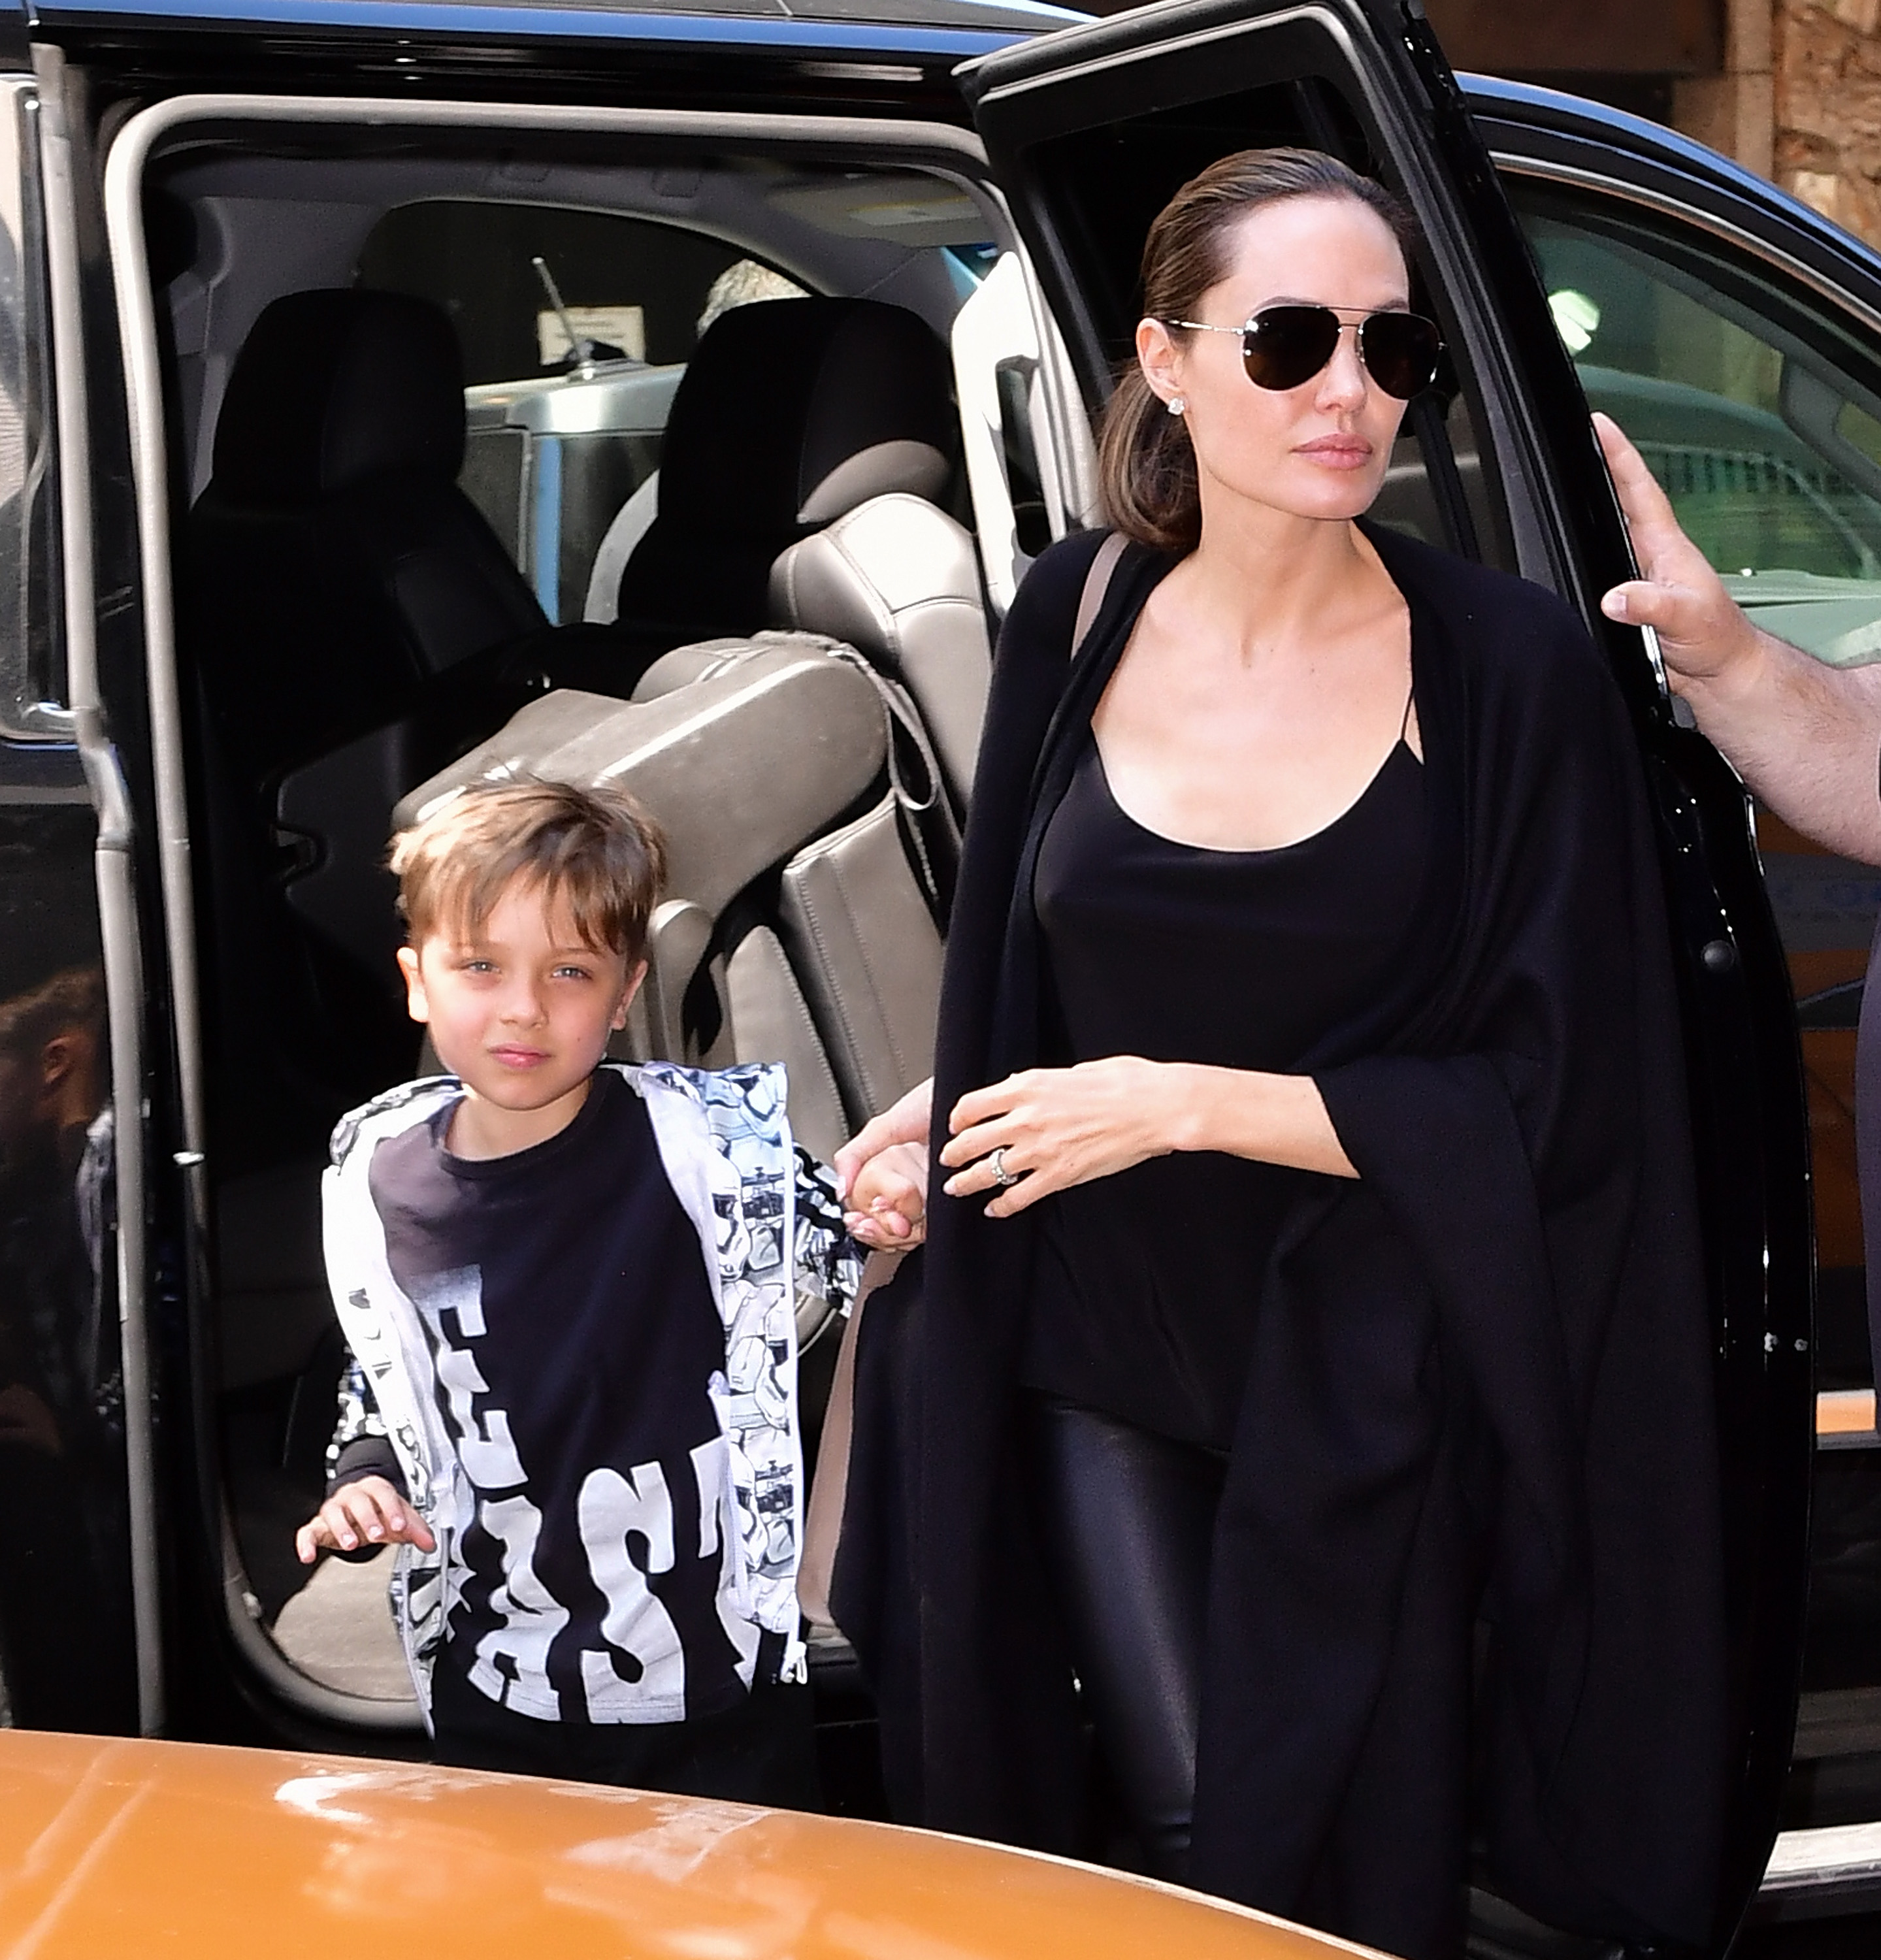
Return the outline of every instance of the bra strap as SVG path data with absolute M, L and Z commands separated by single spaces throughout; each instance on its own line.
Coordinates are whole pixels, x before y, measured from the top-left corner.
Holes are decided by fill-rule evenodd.
M 1112 576 L 1129 541 L 1124 533 L 1114 530 L 1106 537 L 1094 555 L 1081 592 L 1070 644 L 1071 658 L 1075 660 L 1101 611 Z

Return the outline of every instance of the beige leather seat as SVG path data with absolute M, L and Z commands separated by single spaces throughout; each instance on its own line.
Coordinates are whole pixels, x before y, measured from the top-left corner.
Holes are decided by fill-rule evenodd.
M 773 565 L 769 589 L 772 619 L 779 625 L 825 635 L 857 648 L 879 671 L 907 689 L 931 739 L 956 816 L 965 816 L 990 677 L 990 650 L 977 559 L 971 535 L 937 506 L 915 495 L 897 492 L 874 497 L 783 552 Z

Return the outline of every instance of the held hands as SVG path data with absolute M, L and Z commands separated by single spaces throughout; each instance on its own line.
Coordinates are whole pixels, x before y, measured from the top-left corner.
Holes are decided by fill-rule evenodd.
M 956 1198 L 996 1192 L 986 1209 L 991 1217 L 1011 1217 L 1046 1194 L 1115 1172 L 1178 1147 L 1184 1104 L 1178 1068 L 1125 1056 L 1059 1068 L 1029 1070 L 960 1098 L 950 1115 L 952 1138 L 940 1161 L 955 1172 L 944 1188 Z M 854 1238 L 875 1249 L 908 1250 L 925 1239 L 931 1081 L 922 1084 L 864 1128 L 837 1155 L 835 1168 L 848 1204 L 845 1223 Z M 1001 1187 L 995 1172 L 1001 1167 L 1013 1181 Z
M 839 1194 L 845 1201 L 845 1223 L 853 1238 L 875 1250 L 909 1250 L 925 1238 L 927 1144 L 931 1124 L 932 1082 L 931 1077 L 907 1093 L 888 1109 L 872 1120 L 837 1153 L 835 1162 Z
M 387 1479 L 375 1474 L 342 1486 L 327 1499 L 314 1516 L 296 1533 L 296 1550 L 301 1562 L 311 1565 L 323 1548 L 352 1551 L 364 1543 L 409 1542 L 427 1552 L 435 1548 L 435 1539 L 423 1519 Z
M 897 1142 L 876 1151 L 863 1165 L 848 1190 L 845 1223 L 851 1236 L 875 1250 L 909 1251 L 925 1239 L 928 1155 L 924 1145 Z
M 1655 630 L 1673 688 L 1678 692 L 1729 688 L 1755 667 L 1759 660 L 1758 635 L 1703 555 L 1682 530 L 1668 498 L 1631 441 L 1609 417 L 1596 412 L 1593 423 L 1611 473 L 1644 577 L 1613 588 L 1603 597 L 1601 606 L 1609 618 Z

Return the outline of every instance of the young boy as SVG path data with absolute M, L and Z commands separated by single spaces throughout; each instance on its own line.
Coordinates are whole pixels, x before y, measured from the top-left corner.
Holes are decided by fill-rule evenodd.
M 441 1761 L 788 1806 L 813 1799 L 809 1706 L 795 1593 L 804 1481 L 796 1405 L 795 1296 L 853 1300 L 864 1253 L 845 1235 L 832 1184 L 790 1141 L 781 1067 L 754 1064 L 714 1072 L 603 1060 L 645 974 L 644 947 L 663 871 L 658 833 L 622 793 L 531 782 L 469 788 L 396 841 L 392 857 L 410 942 L 399 954 L 413 1019 L 426 1024 L 447 1075 L 394 1089 L 339 1124 L 323 1189 L 329 1281 L 352 1355 L 327 1500 L 297 1538 L 301 1559 L 398 1544 L 391 1600 Z

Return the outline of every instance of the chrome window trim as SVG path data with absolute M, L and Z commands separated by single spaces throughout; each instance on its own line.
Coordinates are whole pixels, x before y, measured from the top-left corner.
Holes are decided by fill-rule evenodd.
M 146 1008 L 132 854 L 135 837 L 131 803 L 116 749 L 107 729 L 98 688 L 89 412 L 72 147 L 64 115 L 65 62 L 58 50 L 37 50 L 40 168 L 58 455 L 68 708 L 60 711 L 75 743 L 98 818 L 95 864 L 113 1086 L 116 1264 L 123 1383 L 129 1533 L 139 1731 L 159 1734 L 165 1721 L 160 1572 L 148 1324 L 143 1020 Z
M 158 822 L 158 858 L 183 1106 L 183 1170 L 199 1241 L 206 1214 L 205 1074 L 176 630 L 161 365 L 141 194 L 145 167 L 160 141 L 190 123 L 272 123 L 705 138 L 723 144 L 807 145 L 872 159 L 893 152 L 955 183 L 982 208 L 1003 244 L 1020 250 L 1004 197 L 988 176 L 985 150 L 976 135 L 948 124 L 855 116 L 432 101 L 403 103 L 374 97 L 287 97 L 257 94 L 195 94 L 159 102 L 129 117 L 111 141 L 104 158 L 103 201 L 123 361 L 139 538 L 148 691 Z M 225 1506 L 221 1554 L 227 1618 L 243 1656 L 275 1692 L 301 1710 L 364 1730 L 412 1731 L 421 1725 L 415 1704 L 377 1702 L 320 1685 L 294 1669 L 257 1621 Z M 91 628 L 91 560 L 82 552 L 85 623 Z M 1034 308 L 1044 307 L 1028 265 Z
M 1539 160 L 1510 151 L 1491 151 L 1491 161 L 1499 172 L 1592 190 L 1670 218 L 1739 247 L 1832 304 L 1844 316 L 1858 322 L 1870 333 L 1881 338 L 1881 309 L 1866 304 L 1812 267 L 1743 228 L 1666 194 L 1583 167 Z
M 40 247 L 49 260 L 53 243 L 46 234 L 49 217 L 46 145 L 38 80 L 31 72 L 0 75 L 0 113 L 7 121 L 11 152 L 18 171 L 9 189 L 18 192 L 20 224 L 14 245 L 21 287 L 18 304 L 22 324 L 29 332 L 40 308 L 49 339 L 52 301 L 49 280 L 40 285 Z M 31 682 L 30 648 L 9 632 L 0 636 L 0 737 L 13 742 L 73 744 L 78 737 L 71 708 L 56 701 L 43 698 Z M 42 437 L 46 460 L 56 472 L 61 435 L 56 386 L 49 358 L 46 363 L 46 428 Z M 32 538 L 33 459 L 29 452 L 19 496 L 25 556 L 35 548 Z M 20 571 L 29 591 L 32 581 L 24 563 L 8 568 Z M 66 499 L 61 484 L 59 504 L 62 527 Z M 65 691 L 71 697 L 76 691 L 68 674 Z M 29 296 L 38 284 L 37 306 Z

